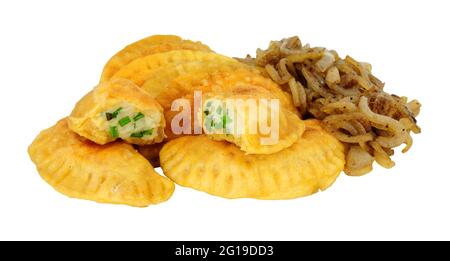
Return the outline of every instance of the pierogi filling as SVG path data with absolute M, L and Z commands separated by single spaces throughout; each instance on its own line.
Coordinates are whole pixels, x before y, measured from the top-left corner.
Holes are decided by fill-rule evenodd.
M 131 106 L 127 105 L 122 105 L 102 113 L 102 117 L 104 118 L 106 123 L 105 128 L 111 137 L 115 139 L 117 138 L 126 139 L 134 138 L 147 140 L 152 139 L 157 135 L 156 129 L 157 125 L 160 120 L 157 114 L 153 115 L 147 115 Z

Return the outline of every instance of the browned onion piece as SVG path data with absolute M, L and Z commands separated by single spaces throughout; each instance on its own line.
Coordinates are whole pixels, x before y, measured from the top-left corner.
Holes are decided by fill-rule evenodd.
M 336 84 L 340 83 L 341 80 L 339 72 L 337 68 L 338 67 L 333 66 L 327 70 L 326 77 L 325 77 L 327 85 L 331 88 L 331 86 Z
M 289 81 L 289 85 L 292 96 L 292 98 L 294 106 L 299 107 L 301 106 L 300 96 L 299 91 L 299 87 L 295 79 L 293 78 L 292 77 Z
M 406 146 L 402 149 L 402 153 L 406 153 L 412 146 L 413 142 L 411 135 L 408 133 L 406 133 L 406 138 L 405 142 Z
M 346 156 L 346 163 L 344 171 L 347 175 L 352 176 L 360 176 L 366 174 L 372 170 L 372 165 L 374 158 L 368 152 L 357 145 L 352 145 L 349 149 Z
M 343 101 L 341 100 L 339 101 L 327 104 L 322 107 L 322 111 L 323 111 L 330 114 L 332 112 L 336 110 L 338 110 L 342 112 L 356 112 L 358 109 L 356 105 L 348 101 Z
M 267 64 L 265 67 L 266 70 L 272 80 L 279 84 L 281 84 L 281 78 L 278 72 L 272 64 Z
M 290 56 L 287 57 L 290 62 L 295 63 L 299 63 L 303 62 L 308 59 L 315 59 L 319 58 L 323 56 L 323 53 L 315 52 L 309 52 L 311 53 L 306 53 L 298 54 Z
M 375 139 L 381 146 L 391 148 L 396 147 L 402 144 L 406 139 L 406 133 L 405 128 L 400 122 L 393 119 L 389 117 L 372 112 L 368 105 L 367 97 L 361 97 L 359 103 L 359 108 L 364 115 L 372 122 L 386 127 L 386 129 L 391 130 L 394 134 L 393 136 L 389 137 L 380 136 Z
M 302 73 L 306 80 L 308 84 L 307 84 L 309 88 L 318 93 L 323 97 L 332 97 L 332 94 L 328 93 L 324 88 L 320 86 L 319 82 L 306 68 L 302 68 Z
M 280 52 L 284 55 L 290 55 L 301 54 L 302 52 L 302 45 L 300 40 L 299 37 L 291 37 L 287 39 L 283 39 L 283 40 L 280 46 Z
M 374 155 L 375 161 L 383 167 L 388 168 L 392 168 L 395 164 L 390 158 L 389 156 L 383 149 L 379 143 L 375 141 L 376 142 L 370 142 L 371 147 L 375 150 L 373 151 Z
M 408 109 L 413 115 L 415 117 L 417 117 L 419 115 L 420 111 L 421 103 L 414 99 L 406 104 L 406 105 Z

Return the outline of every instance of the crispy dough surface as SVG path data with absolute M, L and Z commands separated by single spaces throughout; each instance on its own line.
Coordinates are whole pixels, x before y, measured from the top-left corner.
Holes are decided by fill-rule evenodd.
M 215 61 L 220 59 L 231 61 L 233 59 L 222 55 L 210 52 L 187 50 L 175 50 L 162 53 L 159 53 L 138 58 L 123 67 L 112 76 L 112 79 L 119 78 L 129 79 L 139 86 L 141 86 L 151 77 L 154 70 L 172 64 L 178 64 L 195 61 L 209 61 L 207 60 Z
M 108 80 L 119 70 L 134 60 L 138 58 L 153 54 L 176 50 L 187 50 L 212 51 L 209 47 L 199 42 L 195 42 L 188 40 L 184 40 L 176 35 L 153 35 L 133 43 L 127 46 L 115 54 L 105 65 L 102 73 L 100 83 Z
M 28 152 L 42 178 L 56 190 L 70 197 L 85 199 L 106 203 L 123 204 L 141 207 L 159 203 L 168 200 L 174 191 L 174 184 L 168 179 L 157 174 L 147 160 L 143 157 L 130 145 L 121 142 L 117 142 L 101 146 L 89 141 L 85 140 L 68 129 L 67 119 L 62 119 L 52 127 L 41 132 L 29 147 Z
M 286 199 L 306 196 L 327 188 L 332 184 L 343 169 L 345 162 L 343 145 L 332 136 L 324 131 L 316 121 L 307 120 L 306 129 L 301 138 L 291 146 L 277 153 L 266 155 L 246 155 L 233 144 L 222 141 L 214 141 L 205 136 L 186 136 L 167 142 L 160 153 L 160 161 L 165 174 L 177 184 L 206 192 L 213 195 L 228 198 Z

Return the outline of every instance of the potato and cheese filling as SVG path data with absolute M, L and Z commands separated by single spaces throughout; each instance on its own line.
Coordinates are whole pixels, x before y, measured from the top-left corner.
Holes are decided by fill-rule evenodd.
M 213 133 L 231 135 L 239 137 L 241 136 L 241 133 L 237 133 L 233 132 L 232 126 L 233 118 L 234 114 L 228 109 L 224 109 L 223 105 L 220 101 L 216 100 L 208 100 L 203 111 L 204 121 L 203 126 L 207 134 L 215 134 Z
M 120 138 L 124 140 L 133 139 L 137 139 L 150 140 L 155 138 L 158 133 L 157 132 L 158 125 L 161 120 L 160 116 L 157 112 L 151 115 L 146 114 L 142 111 L 136 110 L 134 107 L 127 104 L 121 104 L 121 105 L 101 113 L 101 117 L 105 120 L 104 128 L 109 134 L 112 139 Z

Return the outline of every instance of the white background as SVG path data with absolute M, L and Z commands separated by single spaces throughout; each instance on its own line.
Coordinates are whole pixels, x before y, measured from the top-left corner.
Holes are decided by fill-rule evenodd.
M 108 240 L 383 240 L 450 239 L 449 113 L 449 57 L 449 8 L 445 1 L 259 1 L 104 1 L 0 1 L 0 71 L 1 75 L 0 132 L 2 139 L 0 147 L 0 239 Z M 248 53 L 254 54 L 256 47 L 266 47 L 270 40 L 298 34 L 304 43 L 336 49 L 341 56 L 351 54 L 354 58 L 372 63 L 375 75 L 386 82 L 386 91 L 419 99 L 424 106 L 418 119 L 424 133 L 414 136 L 414 146 L 408 154 L 395 153 L 396 166 L 389 170 L 376 167 L 372 173 L 362 177 L 341 176 L 333 186 L 326 191 L 307 198 L 286 201 L 226 200 L 178 186 L 169 202 L 143 209 L 70 199 L 56 192 L 40 178 L 26 151 L 27 147 L 38 133 L 69 113 L 76 101 L 97 83 L 103 66 L 110 56 L 127 44 L 152 34 L 176 34 L 188 39 L 201 40 L 218 52 L 231 56 L 243 56 Z

